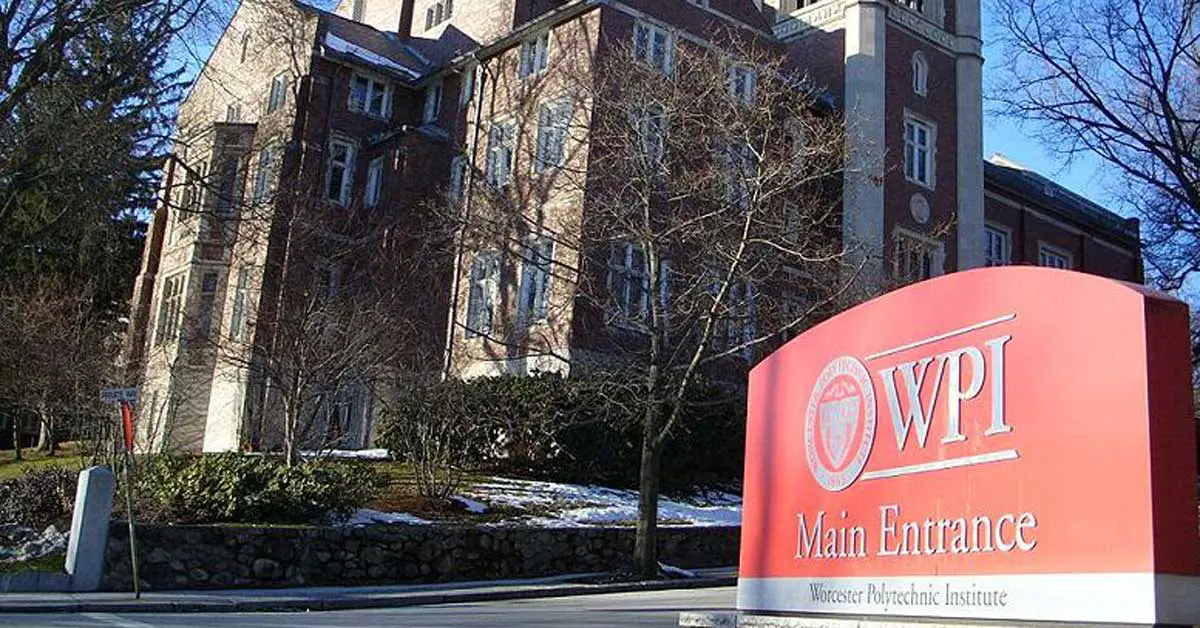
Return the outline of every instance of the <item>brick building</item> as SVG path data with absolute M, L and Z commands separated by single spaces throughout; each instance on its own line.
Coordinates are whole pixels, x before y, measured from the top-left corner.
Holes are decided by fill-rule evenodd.
M 844 182 L 842 237 L 866 244 L 863 262 L 875 277 L 921 278 L 985 265 L 1036 264 L 1081 270 L 1131 281 L 1142 281 L 1138 226 L 999 156 L 982 161 L 982 68 L 979 0 L 343 0 L 332 13 L 293 3 L 243 1 L 179 111 L 177 147 L 167 169 L 163 200 L 153 220 L 133 301 L 130 365 L 142 378 L 143 439 L 148 447 L 216 451 L 270 445 L 267 393 L 256 375 L 253 336 L 272 333 L 255 320 L 290 306 L 288 267 L 297 256 L 269 199 L 281 183 L 305 182 L 313 211 L 377 210 L 391 215 L 401 251 L 421 245 L 423 227 L 436 220 L 422 201 L 502 177 L 518 186 L 544 162 L 547 138 L 555 138 L 555 158 L 587 169 L 588 150 L 550 133 L 565 115 L 551 101 L 537 102 L 529 124 L 516 124 L 512 109 L 531 106 L 527 79 L 586 74 L 607 41 L 635 41 L 651 63 L 667 63 L 680 40 L 710 43 L 731 32 L 777 52 L 822 85 L 863 141 L 885 149 L 865 152 Z M 451 251 L 411 282 L 416 349 L 430 372 L 461 376 L 571 369 L 584 362 L 571 282 L 550 281 L 547 267 L 572 253 L 532 238 L 525 260 L 494 259 L 478 251 Z M 314 413 L 338 425 L 341 446 L 369 445 L 374 392 L 366 385 L 341 387 Z M 548 188 L 535 197 L 547 229 L 563 234 L 578 230 L 587 207 L 578 191 Z M 478 327 L 502 326 L 509 319 L 523 321 L 524 349 L 491 344 Z M 234 343 L 218 352 L 210 346 L 222 338 Z

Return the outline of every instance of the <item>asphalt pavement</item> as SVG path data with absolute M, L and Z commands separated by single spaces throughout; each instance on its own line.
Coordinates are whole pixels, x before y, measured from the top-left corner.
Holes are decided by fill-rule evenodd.
M 636 626 L 676 627 L 680 612 L 728 610 L 735 605 L 735 587 L 681 589 L 483 602 L 319 612 L 269 613 L 259 612 L 191 613 L 137 613 L 105 612 L 14 614 L 0 614 L 0 626 L 39 628 L 71 628 L 83 626 L 122 628 L 201 628 L 284 627 L 361 628 L 376 626 L 479 628 L 517 627 L 521 626 L 573 628 Z

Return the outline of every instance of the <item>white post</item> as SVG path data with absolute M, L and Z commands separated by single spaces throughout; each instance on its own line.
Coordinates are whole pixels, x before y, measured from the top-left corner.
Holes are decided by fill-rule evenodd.
M 94 591 L 99 589 L 104 571 L 105 555 L 115 490 L 115 475 L 107 468 L 96 466 L 80 471 L 65 566 L 65 571 L 70 578 L 71 591 Z

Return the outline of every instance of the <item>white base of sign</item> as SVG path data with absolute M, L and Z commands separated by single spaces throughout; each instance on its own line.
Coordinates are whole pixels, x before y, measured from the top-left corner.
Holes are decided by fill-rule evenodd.
M 906 617 L 1146 624 L 1200 625 L 1200 578 L 1146 573 L 1117 573 L 1109 574 L 1055 574 L 855 578 L 739 578 L 737 608 L 741 613 L 820 613 Z

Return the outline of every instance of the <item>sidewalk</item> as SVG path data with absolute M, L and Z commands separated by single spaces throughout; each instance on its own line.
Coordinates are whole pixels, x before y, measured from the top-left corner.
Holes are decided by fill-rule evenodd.
M 606 584 L 580 584 L 580 580 L 592 578 L 598 574 L 574 575 L 540 579 L 370 587 L 330 587 L 204 591 L 146 592 L 136 601 L 131 593 L 0 593 L 0 613 L 66 613 L 89 612 L 118 613 L 148 613 L 301 612 L 413 606 L 644 591 L 731 586 L 736 585 L 736 567 L 724 568 L 694 570 L 698 577 L 692 578 Z

